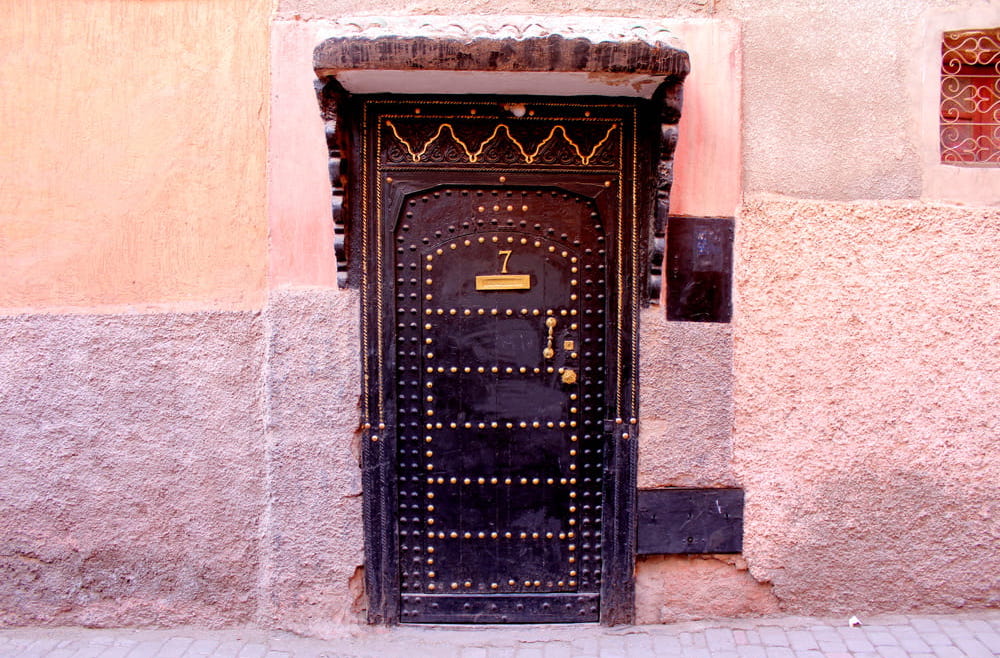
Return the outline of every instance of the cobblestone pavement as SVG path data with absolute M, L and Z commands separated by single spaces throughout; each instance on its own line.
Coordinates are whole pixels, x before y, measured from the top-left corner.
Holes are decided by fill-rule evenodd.
M 850 627 L 846 620 L 794 617 L 704 621 L 665 625 L 605 628 L 595 625 L 534 626 L 353 628 L 344 638 L 323 640 L 258 629 L 209 630 L 189 627 L 164 630 L 54 628 L 22 628 L 0 629 L 0 653 L 1 657 L 64 658 L 186 658 L 202 656 L 225 656 L 245 658 L 327 657 L 332 658 L 421 658 L 425 656 L 468 658 L 555 658 L 672 656 L 706 658 L 950 658 L 957 657 L 992 658 L 1000 656 L 1000 610 L 933 616 L 888 616 L 865 619 L 861 627 Z

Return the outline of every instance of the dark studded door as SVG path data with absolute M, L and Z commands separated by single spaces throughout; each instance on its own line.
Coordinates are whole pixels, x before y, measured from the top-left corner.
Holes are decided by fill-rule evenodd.
M 619 109 L 598 118 L 579 106 L 572 117 L 531 114 L 521 120 L 496 108 L 446 104 L 441 107 L 385 103 L 373 119 L 366 146 L 376 152 L 378 164 L 364 190 L 375 200 L 379 238 L 370 245 L 376 281 L 367 281 L 364 303 L 384 309 L 367 317 L 363 331 L 380 333 L 374 344 L 385 348 L 366 354 L 366 372 L 381 363 L 380 403 L 377 441 L 391 441 L 394 487 L 395 537 L 389 546 L 396 556 L 400 622 L 544 622 L 597 621 L 600 615 L 604 555 L 604 498 L 615 493 L 605 480 L 615 417 L 634 407 L 634 399 L 623 399 L 622 371 L 629 359 L 630 302 L 616 251 L 622 248 L 623 192 L 622 163 L 630 127 Z
M 593 203 L 572 194 L 544 188 L 471 188 L 447 186 L 408 199 L 396 233 L 404 250 L 397 257 L 397 301 L 406 307 L 398 327 L 397 362 L 401 369 L 398 417 L 400 472 L 407 480 L 400 487 L 401 586 L 403 619 L 443 622 L 457 617 L 511 619 L 529 617 L 597 619 L 600 576 L 600 515 L 606 267 L 597 238 L 604 230 Z

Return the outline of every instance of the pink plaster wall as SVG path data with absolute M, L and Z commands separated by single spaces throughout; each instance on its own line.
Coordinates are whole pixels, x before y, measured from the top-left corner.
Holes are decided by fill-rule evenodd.
M 334 236 L 330 205 L 331 191 L 327 166 L 328 158 L 323 125 L 313 85 L 316 78 L 312 68 L 312 50 L 321 40 L 317 35 L 320 22 L 290 20 L 273 22 L 271 30 L 271 121 L 268 141 L 269 151 L 268 203 L 270 231 L 268 260 L 271 286 L 294 285 L 336 286 L 336 262 L 333 247 Z
M 722 323 L 667 322 L 663 307 L 652 307 L 642 313 L 640 381 L 641 422 L 637 481 L 640 488 L 679 486 L 690 487 L 726 487 L 739 486 L 732 468 L 732 432 L 733 414 L 732 397 L 733 357 L 731 324 Z
M 742 71 L 739 23 L 727 20 L 690 19 L 676 22 L 671 26 L 681 39 L 691 61 L 691 72 L 685 81 L 683 110 L 679 125 L 670 208 L 671 214 L 695 216 L 734 216 L 740 204 L 742 176 L 741 153 L 742 146 L 741 127 L 743 118 L 741 109 Z
M 159 308 L 259 309 L 264 299 L 266 268 L 265 162 L 267 118 L 269 0 L 195 0 L 182 2 L 80 1 L 42 2 L 4 2 L 4 19 L 0 23 L 0 59 L 4 64 L 0 111 L 0 141 L 5 156 L 0 159 L 0 244 L 4 256 L 4 276 L 0 291 L 0 313 L 39 309 L 76 311 Z
M 266 489 L 262 415 L 262 324 L 258 313 L 217 312 L 192 314 L 104 315 L 41 315 L 0 318 L 0 452 L 3 466 L 0 481 L 0 625 L 170 626 L 188 624 L 223 626 L 254 621 L 261 598 L 259 579 Z
M 343 633 L 345 626 L 364 621 L 363 566 L 364 562 L 359 433 L 360 376 L 358 298 L 354 291 L 280 289 L 272 292 L 267 312 L 266 403 L 266 443 L 269 491 L 262 583 L 268 595 L 262 600 L 261 620 L 264 624 L 313 635 L 330 636 Z
M 756 579 L 770 582 L 786 610 L 805 613 L 837 613 L 1000 605 L 1000 479 L 998 397 L 1000 386 L 1000 210 L 907 202 L 835 203 L 764 197 L 749 201 L 739 222 L 736 264 L 735 365 L 735 473 L 747 490 L 744 554 Z

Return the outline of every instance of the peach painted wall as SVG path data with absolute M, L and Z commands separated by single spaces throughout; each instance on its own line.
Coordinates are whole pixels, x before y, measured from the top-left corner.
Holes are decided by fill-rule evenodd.
M 740 32 L 737 22 L 726 20 L 689 19 L 675 22 L 673 26 L 691 60 L 691 72 L 684 84 L 684 105 L 678 129 L 678 142 L 675 154 L 674 183 L 671 193 L 671 213 L 677 215 L 734 217 L 741 202 L 741 85 L 742 65 L 739 46 Z
M 271 122 L 269 138 L 269 201 L 270 235 L 269 267 L 272 286 L 336 286 L 336 262 L 333 247 L 334 234 L 331 216 L 331 190 L 328 172 L 328 152 L 324 137 L 324 127 L 313 86 L 316 77 L 312 67 L 312 50 L 321 39 L 317 35 L 321 21 L 274 21 L 271 33 Z
M 206 0 L 137 2 L 126 0 L 35 2 L 4 2 L 4 19 L 0 24 L 0 60 L 5 64 L 0 90 L 0 138 L 4 156 L 0 161 L 0 249 L 4 254 L 4 271 L 0 294 L 0 312 L 121 310 L 222 308 L 260 308 L 265 297 L 267 232 L 265 199 L 269 0 Z

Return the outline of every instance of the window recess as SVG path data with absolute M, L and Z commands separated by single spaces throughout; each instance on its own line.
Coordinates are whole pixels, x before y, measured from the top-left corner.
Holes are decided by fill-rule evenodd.
M 1000 28 L 944 32 L 942 41 L 940 115 L 940 161 L 945 164 L 971 166 L 1000 166 Z

